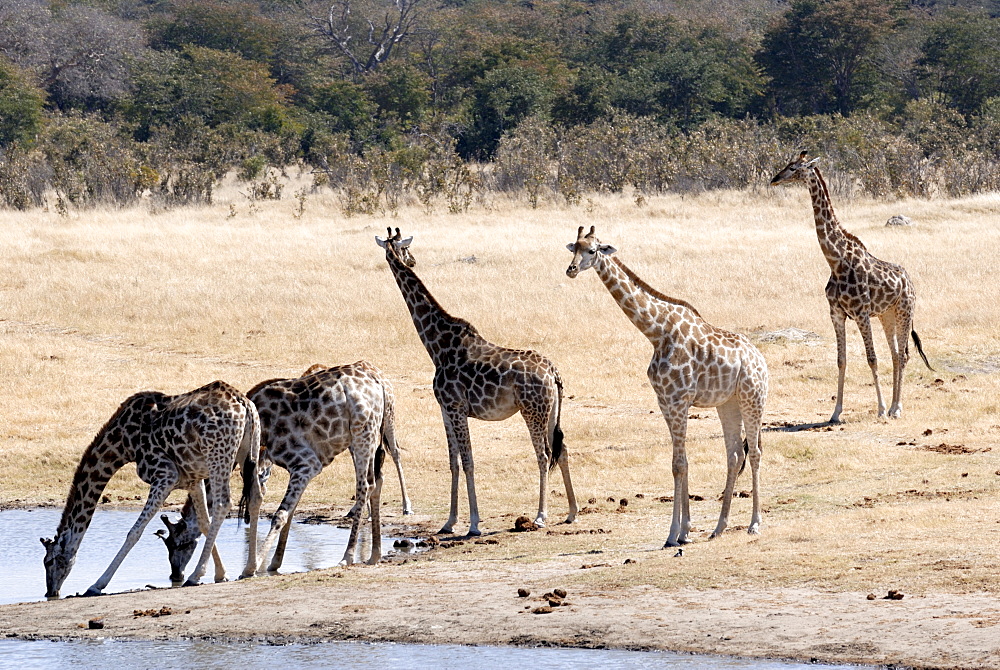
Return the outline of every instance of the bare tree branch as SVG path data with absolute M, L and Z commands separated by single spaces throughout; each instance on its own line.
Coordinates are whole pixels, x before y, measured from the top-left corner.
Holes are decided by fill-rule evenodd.
M 375 21 L 370 18 L 363 19 L 367 25 L 367 35 L 366 44 L 352 45 L 351 0 L 338 0 L 329 7 L 326 18 L 312 17 L 313 28 L 321 35 L 327 37 L 350 62 L 356 74 L 363 74 L 374 70 L 389 58 L 394 47 L 414 32 L 419 15 L 415 8 L 422 0 L 393 0 L 393 6 L 385 12 L 381 28 L 376 27 Z

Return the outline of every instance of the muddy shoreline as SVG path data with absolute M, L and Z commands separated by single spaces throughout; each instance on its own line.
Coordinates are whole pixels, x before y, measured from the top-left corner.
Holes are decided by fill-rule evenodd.
M 199 640 L 285 644 L 344 640 L 397 643 L 540 646 L 650 650 L 829 663 L 857 663 L 919 668 L 1000 668 L 1000 600 L 989 594 L 907 594 L 902 600 L 869 599 L 867 593 L 822 591 L 805 588 L 667 590 L 644 585 L 588 586 L 577 583 L 583 567 L 580 556 L 552 556 L 525 564 L 474 553 L 462 555 L 459 549 L 436 549 L 417 557 L 396 557 L 376 566 L 361 565 L 186 588 L 154 589 L 101 596 L 0 606 L 0 634 L 7 639 L 38 640 L 116 639 L 121 640 Z M 550 605 L 544 594 L 563 588 L 567 596 L 547 613 L 532 613 Z M 99 619 L 104 628 L 91 630 L 89 621 Z M 517 595 L 520 588 L 531 592 L 526 598 Z M 599 565 L 586 571 L 613 569 Z

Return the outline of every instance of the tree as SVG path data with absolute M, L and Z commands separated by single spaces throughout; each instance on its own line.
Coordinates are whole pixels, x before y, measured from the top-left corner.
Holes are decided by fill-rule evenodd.
M 232 124 L 245 128 L 276 132 L 281 129 L 287 117 L 286 92 L 274 82 L 264 64 L 249 61 L 234 53 L 187 45 L 179 54 L 160 52 L 149 56 L 141 64 L 135 80 L 135 95 L 124 108 L 126 115 L 138 125 L 140 139 L 155 126 L 169 126 L 182 117 L 195 117 L 209 127 Z
M 1000 95 L 1000 21 L 978 12 L 956 11 L 947 14 L 932 23 L 918 63 L 923 79 L 945 96 L 946 101 L 964 114 L 974 114 L 981 108 L 986 100 Z
M 603 45 L 597 55 L 599 62 L 617 76 L 611 85 L 613 106 L 638 116 L 654 116 L 663 121 L 672 121 L 690 127 L 717 113 L 729 116 L 742 114 L 763 87 L 748 41 L 730 38 L 718 25 L 682 23 L 673 18 L 629 13 L 620 17 L 613 28 L 603 36 Z
M 0 148 L 5 148 L 13 143 L 31 140 L 37 133 L 41 125 L 43 116 L 42 109 L 44 101 L 44 95 L 21 69 L 0 57 Z
M 388 59 L 396 46 L 414 32 L 419 14 L 416 9 L 421 0 L 393 0 L 392 6 L 384 11 L 381 18 L 366 17 L 359 21 L 352 16 L 352 0 L 339 0 L 330 6 L 326 15 L 312 17 L 312 23 L 317 33 L 327 38 L 333 45 L 350 63 L 354 75 L 359 75 L 373 71 Z M 365 42 L 353 41 L 358 30 L 367 34 Z M 373 10 L 372 15 L 379 13 Z
M 861 94 L 859 86 L 870 56 L 879 39 L 892 29 L 894 18 L 895 3 L 882 0 L 794 0 L 787 12 L 766 31 L 758 59 L 771 79 L 770 90 L 777 112 L 784 114 L 800 114 L 836 112 L 847 113 L 854 109 Z

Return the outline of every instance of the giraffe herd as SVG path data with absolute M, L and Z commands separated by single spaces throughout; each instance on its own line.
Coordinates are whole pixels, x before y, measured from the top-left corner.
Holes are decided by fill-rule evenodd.
M 201 534 L 206 538 L 199 561 L 184 585 L 198 584 L 213 556 L 216 582 L 227 574 L 213 542 L 232 506 L 228 484 L 234 468 L 241 467 L 243 486 L 239 514 L 249 522 L 248 559 L 240 577 L 276 571 L 282 563 L 291 519 L 308 483 L 340 453 L 348 450 L 355 465 L 356 485 L 350 537 L 341 565 L 354 562 L 360 525 L 369 514 L 373 541 L 369 564 L 381 560 L 380 497 L 385 452 L 394 459 L 400 481 L 404 514 L 412 513 L 395 435 L 395 405 L 392 385 L 384 373 L 364 360 L 335 367 L 313 366 L 298 378 L 265 380 L 245 394 L 220 381 L 178 396 L 143 391 L 125 400 L 81 457 L 55 537 L 45 540 L 46 596 L 57 597 L 110 476 L 127 463 L 136 462 L 138 477 L 151 486 L 146 503 L 116 557 L 85 595 L 99 595 L 173 488 L 189 491 L 181 519 L 158 533 L 167 545 L 174 580 L 179 582 Z M 673 511 L 666 546 L 688 544 L 691 529 L 686 442 L 688 414 L 691 407 L 716 407 L 721 422 L 727 457 L 727 474 L 720 516 L 711 539 L 725 532 L 736 480 L 749 459 L 752 481 L 752 511 L 748 533 L 760 533 L 761 429 L 769 382 L 767 362 L 747 337 L 709 324 L 691 304 L 656 291 L 614 255 L 617 250 L 580 226 L 568 249 L 574 255 L 566 273 L 570 279 L 592 268 L 626 316 L 652 342 L 653 356 L 646 371 L 672 439 Z M 376 237 L 419 336 L 435 367 L 432 389 L 441 411 L 448 447 L 451 482 L 449 517 L 439 532 L 451 534 L 458 520 L 459 482 L 464 473 L 469 506 L 469 536 L 481 535 L 468 418 L 499 422 L 520 412 L 527 426 L 539 469 L 538 527 L 546 525 L 548 474 L 559 465 L 569 509 L 564 523 L 573 523 L 578 512 L 562 427 L 563 381 L 553 362 L 535 351 L 511 349 L 486 341 L 470 323 L 447 313 L 414 271 L 413 240 L 390 228 L 387 238 Z M 913 324 L 915 292 L 903 267 L 874 258 L 857 238 L 840 227 L 816 159 L 803 152 L 772 178 L 771 185 L 804 181 L 809 188 L 820 247 L 832 270 L 826 289 L 837 342 L 838 388 L 831 424 L 841 420 L 846 364 L 846 319 L 858 322 L 874 381 L 880 418 L 886 415 L 872 339 L 871 318 L 881 320 L 893 359 L 893 391 L 888 417 L 902 415 L 902 386 L 910 336 L 926 366 L 930 367 Z M 262 543 L 257 541 L 256 525 L 271 465 L 279 465 L 290 473 L 287 489 Z

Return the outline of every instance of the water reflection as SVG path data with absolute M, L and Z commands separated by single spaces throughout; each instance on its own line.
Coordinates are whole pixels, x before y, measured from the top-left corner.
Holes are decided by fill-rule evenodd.
M 665 652 L 644 652 L 551 648 L 471 647 L 455 645 L 370 644 L 351 642 L 327 642 L 309 645 L 287 645 L 283 646 L 211 643 L 202 641 L 96 642 L 0 641 L 0 667 L 17 667 L 21 670 L 60 667 L 102 668 L 115 667 L 140 668 L 197 668 L 207 670 L 234 668 L 270 670 L 281 665 L 303 670 L 362 666 L 368 670 L 397 670 L 401 668 L 460 670 L 483 667 L 556 667 L 567 670 L 627 670 L 651 668 L 679 668 L 703 670 L 799 670 L 818 667 L 830 670 L 856 670 L 857 666 L 812 664 L 690 655 Z
M 0 604 L 44 600 L 45 578 L 42 560 L 44 549 L 39 541 L 39 537 L 51 537 L 59 521 L 61 509 L 0 510 L 0 546 L 3 550 L 0 560 Z M 80 548 L 75 565 L 62 590 L 63 595 L 82 593 L 100 576 L 125 539 L 126 534 L 138 515 L 138 511 L 102 510 L 98 509 Z M 335 566 L 339 563 L 346 548 L 349 530 L 329 524 L 306 524 L 292 523 L 281 573 L 299 572 Z M 111 593 L 144 588 L 148 586 L 171 587 L 166 549 L 153 532 L 160 522 L 152 522 L 116 573 L 105 592 Z M 217 543 L 230 579 L 237 577 L 246 560 L 246 526 L 238 524 L 237 519 L 227 519 L 220 532 Z M 370 531 L 359 540 L 360 555 L 367 558 L 370 553 Z M 215 571 L 210 560 L 204 581 L 210 581 Z M 269 526 L 269 521 L 262 519 L 260 525 L 261 539 Z M 199 545 L 188 568 L 193 569 L 201 550 Z M 392 539 L 383 539 L 383 551 L 392 547 Z

